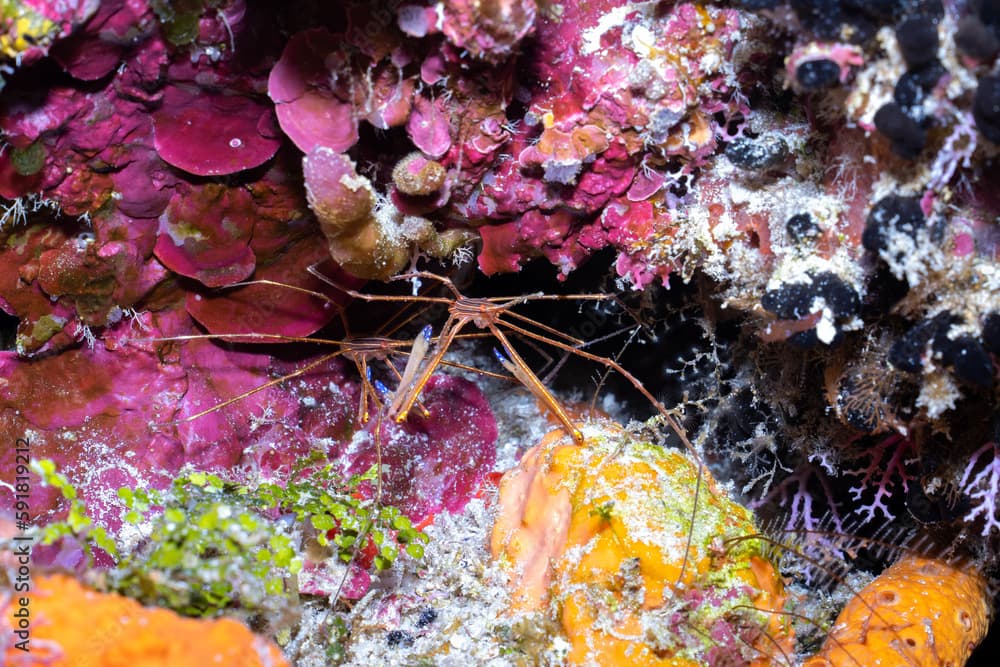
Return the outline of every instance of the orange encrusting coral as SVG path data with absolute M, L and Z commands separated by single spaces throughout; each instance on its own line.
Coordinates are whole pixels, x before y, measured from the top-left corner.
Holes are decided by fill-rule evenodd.
M 918 667 L 962 667 L 975 647 L 986 635 L 991 615 L 990 596 L 985 577 L 975 570 L 950 564 L 944 560 L 907 555 L 878 576 L 846 605 L 819 653 L 805 662 L 803 667 L 846 667 L 884 665 Z
M 692 526 L 692 508 L 699 483 L 699 467 L 683 453 L 639 441 L 616 424 L 606 421 L 581 425 L 586 441 L 579 446 L 561 430 L 551 432 L 501 481 L 498 513 L 491 538 L 492 554 L 510 567 L 513 581 L 512 606 L 515 612 L 546 610 L 555 612 L 571 645 L 570 664 L 677 666 L 699 665 L 715 659 L 739 657 L 743 664 L 769 665 L 768 654 L 788 650 L 791 636 L 785 617 L 779 613 L 784 603 L 781 580 L 755 540 L 745 540 L 727 551 L 723 540 L 756 533 L 749 511 L 727 499 L 702 469 L 697 509 Z
M 116 594 L 102 594 L 86 588 L 73 578 L 62 574 L 35 578 L 28 607 L 31 615 L 30 652 L 21 651 L 9 641 L 2 664 L 12 666 L 44 665 L 51 667 L 187 667 L 195 665 L 222 665 L 246 667 L 288 667 L 287 662 L 278 648 L 270 641 L 254 634 L 242 624 L 232 619 L 202 620 L 184 618 L 169 610 L 143 607 L 133 600 Z M 4 634 L 8 634 L 15 598 L 10 598 L 2 612 Z

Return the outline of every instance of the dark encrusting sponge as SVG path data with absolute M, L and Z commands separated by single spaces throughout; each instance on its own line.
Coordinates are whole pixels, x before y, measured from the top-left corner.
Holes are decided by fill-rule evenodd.
M 949 311 L 943 311 L 932 318 L 919 323 L 908 331 L 890 348 L 889 361 L 895 367 L 906 372 L 918 372 L 923 368 L 927 355 L 935 355 L 942 365 L 951 369 L 957 379 L 985 389 L 991 387 L 994 379 L 993 364 L 985 345 L 969 334 L 950 335 L 953 325 L 962 323 L 962 319 Z M 983 340 L 987 340 L 987 326 L 983 326 Z
M 772 168 L 780 165 L 788 158 L 789 150 L 784 140 L 779 137 L 757 138 L 739 137 L 727 145 L 725 149 L 725 155 L 732 163 L 741 168 L 749 170 L 760 171 Z
M 936 22 L 928 16 L 915 16 L 905 20 L 896 27 L 896 37 L 902 56 L 909 67 L 918 68 L 936 59 L 936 53 L 938 46 L 938 36 Z
M 786 231 L 789 237 L 793 242 L 801 244 L 811 241 L 820 235 L 821 230 L 808 213 L 802 213 L 791 216 L 786 223 Z
M 802 88 L 810 91 L 833 87 L 839 82 L 840 72 L 840 65 L 828 59 L 817 59 L 801 63 L 796 69 L 796 79 Z
M 973 103 L 973 115 L 978 129 L 989 141 L 1000 144 L 1000 73 L 981 77 Z
M 866 226 L 862 236 L 862 244 L 865 249 L 872 252 L 877 252 L 887 249 L 890 235 L 904 233 L 912 238 L 916 237 L 918 231 L 926 225 L 926 219 L 921 208 L 919 198 L 894 195 L 888 195 L 874 204 L 867 218 Z

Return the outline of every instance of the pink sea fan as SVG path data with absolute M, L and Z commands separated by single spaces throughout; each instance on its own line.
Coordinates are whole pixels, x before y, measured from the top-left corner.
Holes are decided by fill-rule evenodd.
M 860 468 L 844 471 L 849 475 L 860 478 L 858 484 L 850 489 L 853 499 L 860 502 L 868 493 L 873 493 L 871 502 L 857 507 L 854 511 L 862 516 L 862 523 L 868 523 L 875 519 L 877 513 L 881 513 L 887 520 L 895 519 L 886 502 L 892 495 L 894 486 L 900 485 L 904 492 L 915 478 L 907 466 L 913 461 L 906 456 L 914 454 L 914 444 L 908 439 L 899 435 L 891 435 L 865 453 L 868 463 Z
M 974 522 L 981 517 L 983 522 L 982 536 L 987 537 L 994 531 L 1000 532 L 1000 445 L 995 442 L 988 442 L 972 454 L 960 480 L 959 486 L 969 497 L 972 502 L 972 507 L 963 519 L 968 522 Z

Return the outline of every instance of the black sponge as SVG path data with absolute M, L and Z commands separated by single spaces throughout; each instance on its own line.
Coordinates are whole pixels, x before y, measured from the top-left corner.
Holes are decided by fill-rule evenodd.
M 989 75 L 980 79 L 973 103 L 973 113 L 978 130 L 991 142 L 1000 144 L 1000 75 Z
M 896 195 L 890 195 L 878 201 L 873 207 L 868 216 L 862 238 L 863 247 L 870 251 L 875 252 L 885 249 L 889 235 L 895 232 L 903 232 L 914 238 L 919 229 L 925 227 L 925 218 L 918 197 L 904 197 Z
M 897 40 L 904 59 L 909 67 L 918 68 L 936 59 L 936 54 L 938 46 L 938 37 L 937 28 L 933 20 L 925 16 L 917 16 L 905 20 L 896 27 Z
M 925 146 L 927 141 L 926 131 L 912 118 L 903 111 L 899 104 L 893 102 L 883 105 L 876 113 L 874 119 L 876 128 L 890 140 L 894 153 L 906 159 L 914 159 L 919 155 Z
M 796 69 L 796 79 L 804 90 L 818 90 L 834 86 L 839 82 L 840 66 L 836 63 L 827 59 L 821 59 L 803 62 Z
M 956 45 L 960 52 L 973 58 L 987 62 L 992 60 L 1000 50 L 1000 38 L 987 26 L 975 16 L 967 16 L 960 21 L 954 37 Z

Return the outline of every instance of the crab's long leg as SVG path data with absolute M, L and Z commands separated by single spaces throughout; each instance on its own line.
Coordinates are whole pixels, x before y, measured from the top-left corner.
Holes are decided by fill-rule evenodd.
M 525 362 L 513 348 L 505 335 L 496 326 L 491 325 L 490 330 L 503 346 L 510 359 L 505 358 L 494 349 L 495 354 L 502 365 L 516 377 L 529 391 L 546 405 L 556 416 L 567 433 L 571 434 L 575 441 L 580 444 L 583 440 L 583 435 L 570 418 L 561 405 L 530 369 Z
M 614 360 L 588 352 L 578 347 L 572 347 L 545 337 L 526 329 L 507 323 L 506 326 L 512 330 L 526 337 L 555 346 L 579 357 L 602 364 L 618 373 L 630 383 L 642 396 L 648 400 L 679 438 L 687 450 L 697 457 L 697 452 L 686 436 L 685 432 L 661 402 L 652 395 L 642 382 Z
M 370 415 L 368 404 L 369 399 L 369 395 L 374 393 L 372 387 L 372 376 L 371 369 L 367 363 L 367 359 L 363 358 L 359 361 L 359 366 L 362 370 L 361 375 L 362 388 L 359 402 L 358 419 L 358 424 L 365 424 L 369 421 Z
M 369 294 L 343 286 L 322 273 L 314 266 L 309 266 L 306 270 L 316 278 L 345 294 L 361 300 L 368 301 L 401 302 L 412 303 L 416 302 L 425 303 L 437 303 L 450 305 L 454 300 L 442 297 L 431 297 L 419 295 L 412 296 L 392 295 L 375 295 Z M 411 274 L 404 274 L 393 278 L 395 280 Z
M 278 287 L 308 295 L 340 308 L 343 307 L 328 295 L 312 290 L 298 286 L 279 282 L 268 279 L 254 279 L 231 284 L 219 289 L 229 289 L 248 286 L 259 285 L 265 285 Z
M 330 339 L 295 336 L 280 334 L 257 333 L 248 332 L 242 333 L 188 334 L 169 336 L 129 339 L 133 342 L 142 343 L 173 342 L 199 340 L 223 340 L 227 342 L 240 342 L 244 343 L 261 342 L 296 342 L 335 345 L 341 346 L 343 341 Z
M 512 311 L 506 310 L 497 319 L 498 323 L 503 321 L 499 318 L 505 316 L 509 316 L 520 321 L 531 325 L 554 336 L 561 338 L 569 344 L 576 346 L 582 346 L 585 342 L 570 335 Z M 510 326 L 508 322 L 503 322 L 505 325 Z
M 157 426 L 176 425 L 193 421 L 209 413 L 219 410 L 264 390 L 305 374 L 314 368 L 342 354 L 342 349 L 323 356 L 309 363 L 305 366 L 291 373 L 272 380 L 200 412 L 182 419 L 164 423 Z

